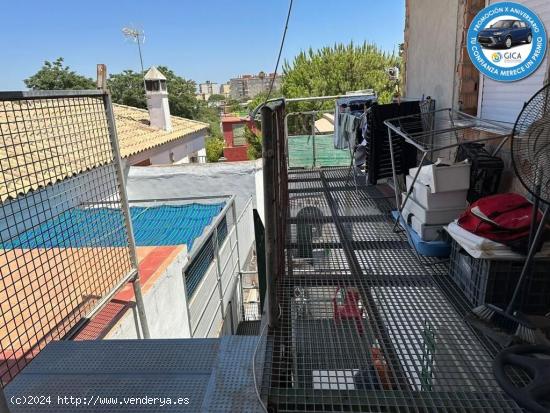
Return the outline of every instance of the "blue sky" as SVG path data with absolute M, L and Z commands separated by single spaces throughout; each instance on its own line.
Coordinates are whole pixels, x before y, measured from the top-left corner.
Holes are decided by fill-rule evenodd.
M 81 0 L 21 0 L 4 2 L 0 27 L 0 44 L 2 67 L 0 74 L 0 90 L 19 90 L 25 88 L 23 80 L 40 68 L 44 60 L 53 60 L 61 55 L 72 69 L 91 77 L 95 77 L 95 63 L 106 63 L 111 74 L 128 68 L 139 70 L 139 63 L 136 45 L 123 38 L 121 28 L 132 23 L 145 30 L 144 59 L 145 66 L 164 64 L 170 67 L 179 75 L 200 82 L 207 80 L 222 82 L 241 74 L 273 71 L 288 4 L 288 0 L 213 0 L 205 1 Z M 387 51 L 393 51 L 403 39 L 404 15 L 404 0 L 361 0 L 354 2 L 342 2 L 338 0 L 295 0 L 283 56 L 290 59 L 303 49 L 320 47 L 338 42 L 374 42 Z

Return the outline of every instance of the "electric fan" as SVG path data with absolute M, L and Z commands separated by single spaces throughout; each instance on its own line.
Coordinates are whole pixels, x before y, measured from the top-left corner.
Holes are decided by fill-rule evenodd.
M 528 253 L 512 298 L 505 310 L 487 305 L 487 311 L 492 319 L 517 327 L 515 335 L 533 344 L 537 339 L 535 335 L 536 327 L 524 316 L 515 310 L 518 293 L 529 277 L 534 256 L 543 237 L 544 230 L 548 219 L 550 206 L 550 83 L 539 91 L 526 103 L 515 124 L 511 141 L 513 166 L 516 174 L 521 183 L 531 194 L 534 202 Z M 550 345 L 521 345 L 504 349 L 495 359 L 493 367 L 495 377 L 503 389 L 521 406 L 533 412 L 549 412 L 550 400 Z M 509 379 L 507 367 L 514 366 L 527 371 L 532 381 L 524 386 L 518 387 Z M 537 224 L 537 220 L 539 205 L 543 210 L 542 220 Z M 546 355 L 541 358 L 535 355 Z

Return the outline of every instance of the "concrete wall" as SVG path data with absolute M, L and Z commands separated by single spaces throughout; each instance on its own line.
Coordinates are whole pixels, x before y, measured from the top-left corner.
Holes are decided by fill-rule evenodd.
M 259 167 L 255 160 L 245 162 L 194 164 L 186 164 L 166 166 L 130 167 L 127 182 L 127 191 L 130 200 L 143 199 L 160 199 L 174 197 L 184 197 L 222 195 L 236 195 L 237 214 L 241 213 L 249 198 L 255 195 L 256 189 L 255 174 Z
M 408 0 L 406 36 L 406 67 L 405 96 L 412 98 L 418 98 L 423 96 L 430 96 L 435 99 L 438 108 L 452 107 L 457 101 L 455 90 L 456 86 L 456 65 L 459 52 L 457 35 L 458 27 L 461 23 L 461 10 L 463 6 L 459 0 Z
M 256 199 L 256 206 L 259 216 L 265 224 L 264 213 L 264 190 L 263 177 L 262 160 L 257 160 L 257 169 L 255 175 Z
M 169 265 L 166 270 L 143 295 L 147 319 L 151 338 L 190 338 L 188 318 L 182 270 L 187 261 L 187 249 L 184 248 Z M 128 311 L 107 335 L 105 339 L 122 339 L 141 338 L 142 336 L 137 309 L 133 308 Z

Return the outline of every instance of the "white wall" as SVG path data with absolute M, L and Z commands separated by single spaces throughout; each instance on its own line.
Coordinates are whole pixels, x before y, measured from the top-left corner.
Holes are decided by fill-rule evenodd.
M 265 224 L 264 213 L 264 190 L 263 175 L 262 160 L 258 160 L 256 165 L 257 169 L 255 175 L 256 202 L 256 206 L 259 216 Z
M 456 67 L 456 58 L 459 51 L 457 45 L 457 33 L 459 5 L 459 0 L 411 0 L 409 10 L 407 58 L 406 63 L 406 87 L 405 96 L 411 98 L 419 98 L 423 96 L 430 96 L 436 100 L 437 108 L 453 107 L 453 91 L 455 87 Z
M 236 195 L 237 214 L 241 213 L 249 198 L 256 195 L 256 173 L 262 164 L 256 161 L 246 161 L 242 162 L 213 163 L 201 164 L 185 164 L 165 166 L 130 167 L 127 182 L 127 192 L 130 200 L 143 199 L 160 199 L 174 197 L 184 197 L 222 195 Z
M 533 74 L 521 80 L 512 82 L 497 82 L 485 76 L 481 75 L 480 98 L 478 108 L 478 115 L 485 119 L 495 120 L 505 122 L 514 123 L 524 105 L 544 84 L 547 77 L 548 69 L 548 51 L 541 64 Z M 514 0 L 530 8 L 536 13 L 543 22 L 547 31 L 547 36 L 550 29 L 550 0 Z M 491 1 L 492 4 L 497 1 Z
M 196 135 L 185 139 L 180 143 L 161 152 L 156 153 L 149 157 L 152 165 L 169 165 L 181 161 L 185 158 L 196 154 L 200 151 L 205 151 L 205 135 Z
M 143 293 L 144 303 L 151 338 L 190 338 L 188 318 L 182 270 L 187 261 L 187 249 L 183 248 L 168 266 L 165 271 L 148 290 Z M 136 307 L 126 312 L 123 316 L 104 338 L 108 339 L 122 339 L 141 338 L 142 334 Z

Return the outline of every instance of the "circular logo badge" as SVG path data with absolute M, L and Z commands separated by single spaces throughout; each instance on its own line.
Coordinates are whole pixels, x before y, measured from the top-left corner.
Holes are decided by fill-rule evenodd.
M 469 56 L 473 63 L 480 72 L 492 79 L 499 81 L 514 81 L 522 79 L 533 73 L 542 62 L 547 49 L 547 35 L 543 24 L 539 17 L 531 10 L 523 5 L 511 2 L 498 2 L 481 10 L 474 18 L 469 28 L 467 46 Z

